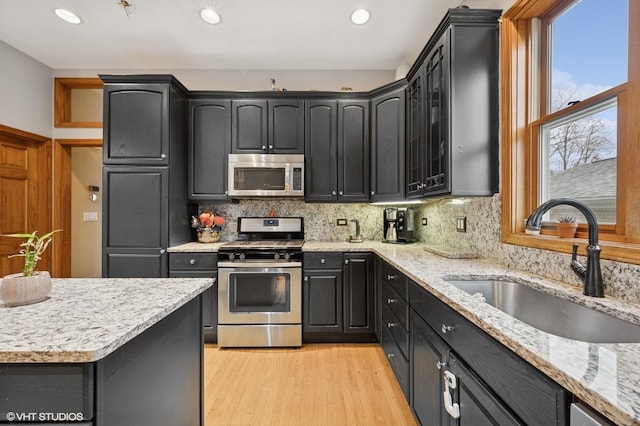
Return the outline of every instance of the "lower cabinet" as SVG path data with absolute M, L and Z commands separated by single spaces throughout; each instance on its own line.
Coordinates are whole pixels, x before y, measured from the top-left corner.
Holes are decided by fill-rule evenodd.
M 411 304 L 410 350 L 411 368 L 411 406 L 418 420 L 423 424 L 435 425 L 452 424 L 460 425 L 515 424 L 568 425 L 568 411 L 571 395 L 559 385 L 417 284 L 410 282 L 409 297 Z
M 218 287 L 217 278 L 217 258 L 215 253 L 169 253 L 169 276 L 172 278 L 213 278 L 213 286 L 202 293 L 202 317 L 205 343 L 213 343 L 217 342 L 217 326 L 218 322 L 217 291 Z
M 314 252 L 305 252 L 303 263 L 303 341 L 308 342 L 375 342 L 375 319 L 373 271 L 373 254 L 366 253 Z

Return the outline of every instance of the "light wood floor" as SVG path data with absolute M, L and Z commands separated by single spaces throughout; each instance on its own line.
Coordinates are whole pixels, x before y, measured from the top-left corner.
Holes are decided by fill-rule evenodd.
M 312 425 L 336 426 L 343 425 L 415 425 L 411 411 L 380 347 L 376 344 L 305 344 L 302 348 L 294 349 L 267 348 L 261 349 L 221 349 L 214 345 L 206 344 L 205 349 L 204 399 L 205 426 L 224 425 Z

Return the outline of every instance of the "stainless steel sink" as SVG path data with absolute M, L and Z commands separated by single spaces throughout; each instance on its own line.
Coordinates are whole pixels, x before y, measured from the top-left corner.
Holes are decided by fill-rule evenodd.
M 625 321 L 573 302 L 516 282 L 495 280 L 446 280 L 451 284 L 470 294 L 483 298 L 487 303 L 508 314 L 542 331 L 570 339 L 596 343 L 635 343 L 640 342 L 640 325 Z

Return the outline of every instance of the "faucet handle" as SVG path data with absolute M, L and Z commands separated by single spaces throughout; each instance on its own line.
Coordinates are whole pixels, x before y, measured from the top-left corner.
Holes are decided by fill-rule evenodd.
M 578 263 L 577 256 L 578 245 L 579 244 L 575 243 L 573 245 L 571 263 L 571 267 L 574 272 L 583 280 L 586 273 L 586 267 L 579 262 Z

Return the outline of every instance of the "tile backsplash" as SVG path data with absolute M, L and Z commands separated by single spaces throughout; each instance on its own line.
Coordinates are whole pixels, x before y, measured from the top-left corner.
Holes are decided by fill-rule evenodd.
M 566 254 L 500 243 L 501 197 L 497 194 L 492 197 L 464 198 L 462 205 L 450 199 L 433 200 L 413 206 L 415 210 L 414 221 L 418 240 L 437 247 L 446 247 L 465 252 L 476 252 L 481 257 L 513 269 L 524 271 L 577 286 L 582 285 L 570 268 L 570 255 Z M 200 204 L 200 210 L 211 208 L 224 217 L 227 222 L 222 231 L 221 240 L 232 240 L 236 237 L 238 217 L 256 216 L 260 217 L 267 216 L 272 206 L 279 216 L 302 216 L 305 220 L 305 239 L 311 241 L 344 241 L 348 239 L 351 226 L 336 226 L 336 219 L 359 220 L 363 239 L 382 240 L 383 206 L 366 204 L 305 203 L 301 200 L 240 200 L 239 203 Z M 603 260 L 601 264 L 607 295 L 635 303 L 640 304 L 640 266 Z M 466 217 L 466 232 L 456 232 L 456 217 Z M 420 218 L 427 218 L 427 226 L 422 226 Z

